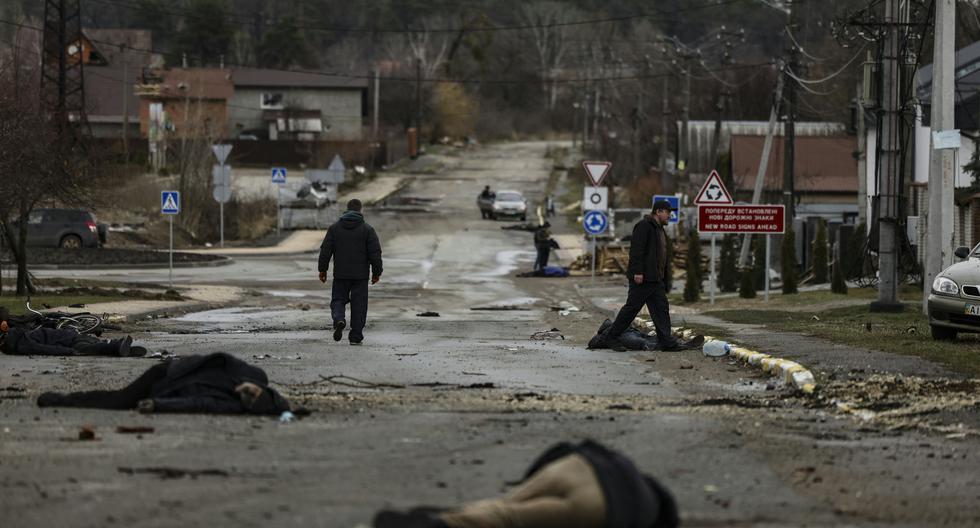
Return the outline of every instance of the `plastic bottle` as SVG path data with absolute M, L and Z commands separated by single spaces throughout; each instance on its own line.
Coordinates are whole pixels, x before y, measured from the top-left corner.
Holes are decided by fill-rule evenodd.
M 711 340 L 704 344 L 703 349 L 704 356 L 717 357 L 727 356 L 730 351 L 731 345 L 724 341 L 716 340 Z

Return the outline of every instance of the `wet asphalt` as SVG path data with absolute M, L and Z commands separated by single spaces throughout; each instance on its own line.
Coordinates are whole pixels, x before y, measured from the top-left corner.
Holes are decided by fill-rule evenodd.
M 265 417 L 138 414 L 134 412 L 35 408 L 32 400 L 42 391 L 120 387 L 158 360 L 154 359 L 3 357 L 0 378 L 0 503 L 4 526 L 355 526 L 368 523 L 377 509 L 424 504 L 446 506 L 502 493 L 540 452 L 556 441 L 593 438 L 623 451 L 674 491 L 685 526 L 963 526 L 980 524 L 977 440 L 911 430 L 891 430 L 813 405 L 752 370 L 693 351 L 672 354 L 589 351 L 583 346 L 603 318 L 576 287 L 583 279 L 521 279 L 513 276 L 533 263 L 530 233 L 500 230 L 505 223 L 481 220 L 474 199 L 484 184 L 523 191 L 532 203 L 541 199 L 552 167 L 545 155 L 546 142 L 490 145 L 466 154 L 441 158 L 444 169 L 417 177 L 392 203 L 423 204 L 409 208 L 381 207 L 365 212 L 383 240 L 386 270 L 381 283 L 371 288 L 370 313 L 363 346 L 333 341 L 329 330 L 328 287 L 316 281 L 316 254 L 237 258 L 229 267 L 174 270 L 176 283 L 236 285 L 249 292 L 241 304 L 136 323 L 128 329 L 153 352 L 183 355 L 224 351 L 264 367 L 278 389 L 314 414 L 289 424 Z M 160 283 L 160 270 L 61 272 L 61 276 L 129 282 Z M 533 333 L 557 328 L 565 339 L 531 340 Z M 117 425 L 154 427 L 142 435 L 116 433 Z M 563 300 L 582 308 L 565 316 L 551 308 Z M 96 441 L 77 441 L 79 426 L 93 426 Z M 159 468 L 178 469 L 160 477 Z

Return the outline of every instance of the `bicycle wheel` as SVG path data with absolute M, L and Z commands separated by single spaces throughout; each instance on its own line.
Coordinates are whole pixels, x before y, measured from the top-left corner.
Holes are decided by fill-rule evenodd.
M 98 334 L 104 320 L 100 317 L 92 314 L 79 314 L 61 319 L 57 324 L 57 328 L 62 329 L 72 329 L 76 331 L 80 334 Z

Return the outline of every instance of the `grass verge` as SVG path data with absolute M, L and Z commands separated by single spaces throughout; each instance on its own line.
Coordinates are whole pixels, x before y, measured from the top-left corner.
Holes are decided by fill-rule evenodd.
M 736 323 L 761 325 L 772 330 L 795 333 L 823 338 L 834 342 L 873 350 L 920 357 L 943 365 L 955 371 L 974 376 L 980 376 L 980 339 L 975 335 L 963 335 L 956 341 L 934 341 L 931 336 L 927 317 L 922 314 L 918 303 L 907 303 L 905 313 L 869 313 L 867 305 L 837 307 L 819 311 L 793 311 L 773 309 L 730 309 L 706 312 L 711 316 Z
M 113 296 L 73 295 L 42 294 L 31 297 L 31 305 L 35 310 L 46 311 L 45 305 L 53 307 L 66 306 L 74 304 L 83 304 L 87 305 L 91 304 L 126 300 L 131 298 L 123 295 Z M 21 315 L 27 312 L 26 305 L 27 297 L 5 296 L 0 296 L 0 307 L 5 308 L 13 315 Z

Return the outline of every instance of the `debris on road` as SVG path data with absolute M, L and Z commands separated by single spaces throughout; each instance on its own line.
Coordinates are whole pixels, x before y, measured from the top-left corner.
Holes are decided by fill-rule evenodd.
M 566 338 L 561 333 L 558 328 L 553 328 L 549 331 L 545 331 L 535 332 L 530 338 L 530 340 L 563 340 Z
M 226 471 L 218 469 L 201 469 L 199 470 L 168 467 L 147 467 L 143 468 L 131 467 L 117 467 L 119 473 L 131 475 L 140 474 L 154 474 L 158 476 L 162 479 L 176 479 L 188 476 L 194 479 L 200 476 L 212 476 L 227 477 L 231 475 Z
M 94 427 L 90 426 L 82 426 L 78 434 L 78 440 L 83 441 L 92 441 L 97 440 L 95 433 Z
M 430 311 L 426 311 L 417 314 L 416 313 L 417 317 L 440 317 L 440 315 L 438 312 Z
M 155 428 L 148 426 L 118 426 L 115 431 L 120 434 L 149 434 L 155 432 Z
M 296 416 L 292 412 L 288 411 L 284 411 L 279 418 L 279 423 L 290 423 L 296 420 Z

